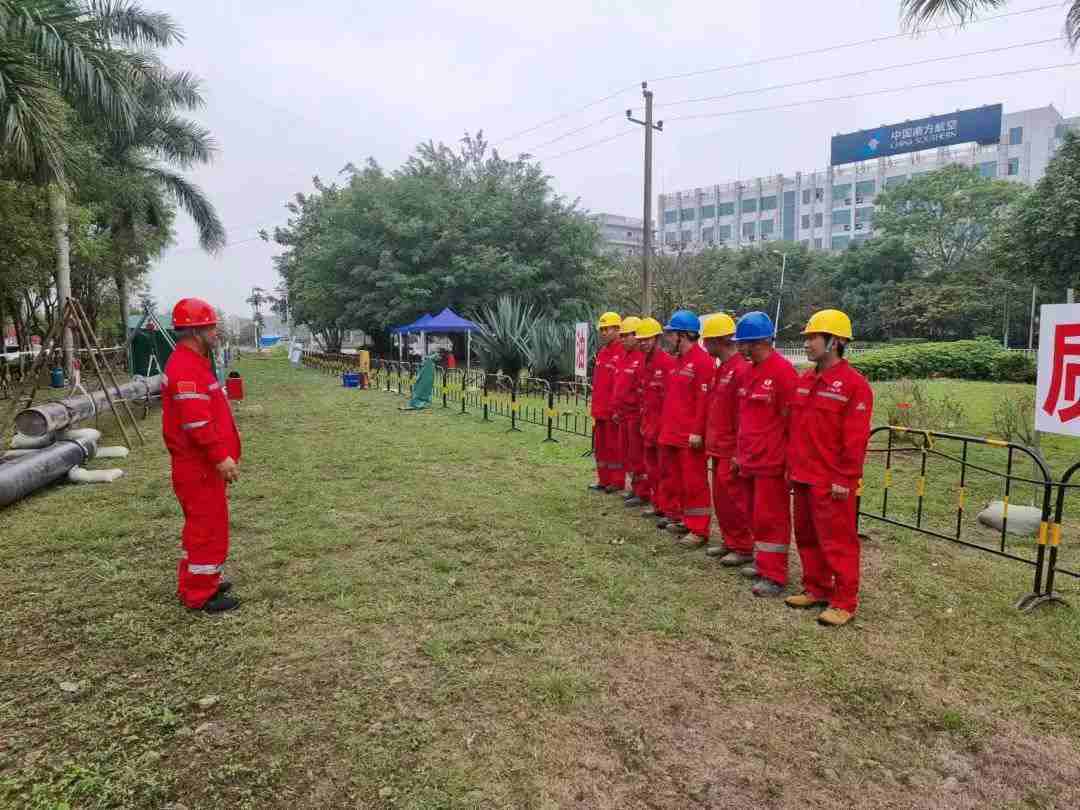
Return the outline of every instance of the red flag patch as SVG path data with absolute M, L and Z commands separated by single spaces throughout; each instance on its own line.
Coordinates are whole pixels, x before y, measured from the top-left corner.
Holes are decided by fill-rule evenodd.
M 197 385 L 193 382 L 181 381 L 177 383 L 176 388 L 178 393 L 197 393 Z

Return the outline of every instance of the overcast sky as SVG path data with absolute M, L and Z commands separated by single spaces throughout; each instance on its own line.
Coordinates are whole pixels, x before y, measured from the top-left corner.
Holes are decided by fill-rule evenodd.
M 270 261 L 276 247 L 254 239 L 259 228 L 285 224 L 284 204 L 296 191 L 310 191 L 313 174 L 331 181 L 345 164 L 373 157 L 386 168 L 397 167 L 421 140 L 455 142 L 463 132 L 481 130 L 504 153 L 530 152 L 542 158 L 557 190 L 593 210 L 641 217 L 642 132 L 623 118 L 625 108 L 641 104 L 640 81 L 647 78 L 656 95 L 657 117 L 669 120 L 656 142 L 654 192 L 659 193 L 769 174 L 823 168 L 830 135 L 999 101 L 1010 111 L 1053 104 L 1067 116 L 1080 107 L 1080 91 L 1066 92 L 1075 67 L 766 111 L 751 109 L 1079 61 L 1060 41 L 1010 48 L 1060 36 L 1065 13 L 1058 2 L 1048 9 L 953 29 L 682 78 L 659 78 L 836 46 L 901 32 L 895 0 L 718 3 L 689 0 L 676 4 L 555 0 L 524 6 L 499 0 L 427 0 L 356 4 L 353 0 L 229 0 L 147 0 L 146 6 L 172 14 L 185 30 L 188 42 L 165 55 L 169 63 L 203 77 L 209 105 L 199 116 L 221 145 L 215 165 L 191 173 L 214 201 L 228 229 L 230 246 L 215 258 L 200 253 L 191 223 L 181 213 L 176 245 L 152 271 L 152 290 L 164 309 L 186 294 L 205 297 L 232 314 L 248 313 L 244 300 L 254 284 L 272 289 L 278 282 Z M 665 108 L 665 103 L 859 72 L 864 75 Z M 570 154 L 559 154 L 632 129 L 632 134 Z M 519 131 L 562 114 L 571 114 L 528 134 L 506 140 Z M 1008 50 L 928 63 L 930 59 L 1003 48 Z M 1013 13 L 1045 4 L 1030 0 L 1008 4 Z M 615 117 L 547 145 L 548 141 L 611 115 Z M 730 112 L 735 114 L 679 121 L 676 116 Z M 618 96 L 581 111 L 585 104 L 621 90 Z

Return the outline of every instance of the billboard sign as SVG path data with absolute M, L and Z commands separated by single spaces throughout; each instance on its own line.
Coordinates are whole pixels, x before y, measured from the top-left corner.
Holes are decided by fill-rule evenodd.
M 1080 394 L 1077 389 L 1080 378 L 1080 304 L 1055 304 L 1040 306 L 1040 339 L 1037 370 L 1035 420 L 1035 428 L 1040 431 L 1080 437 Z
M 831 165 L 838 165 L 941 147 L 973 142 L 984 145 L 1000 142 L 1002 105 L 997 104 L 867 130 L 834 136 L 831 141 Z
M 576 377 L 587 377 L 588 371 L 588 342 L 590 326 L 588 323 L 584 323 L 578 322 L 575 327 L 575 367 L 574 372 Z

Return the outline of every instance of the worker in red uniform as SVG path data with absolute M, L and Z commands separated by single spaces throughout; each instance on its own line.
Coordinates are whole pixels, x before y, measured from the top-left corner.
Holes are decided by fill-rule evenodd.
M 685 548 L 698 548 L 708 543 L 711 512 L 707 457 L 704 444 L 705 425 L 708 397 L 715 370 L 714 361 L 698 343 L 701 330 L 700 319 L 692 312 L 680 310 L 674 313 L 664 328 L 670 335 L 676 364 L 669 377 L 664 399 L 659 444 L 668 462 L 672 483 L 673 501 L 678 500 L 664 524 L 668 531 L 683 535 L 678 544 Z
M 664 398 L 669 375 L 675 365 L 675 359 L 658 344 L 663 328 L 658 321 L 652 318 L 645 318 L 639 324 L 636 331 L 639 350 L 644 354 L 644 361 L 639 367 L 639 386 L 641 394 L 641 410 L 640 421 L 643 444 L 644 475 L 641 499 L 651 504 L 642 512 L 642 517 L 664 519 L 669 508 L 671 479 L 662 463 L 662 457 L 658 446 Z
M 618 338 L 621 322 L 620 314 L 606 311 L 599 319 L 598 324 L 599 337 L 602 345 L 595 358 L 591 404 L 591 411 L 594 421 L 593 440 L 598 482 L 588 488 L 595 491 L 613 493 L 622 491 L 625 475 L 619 444 L 619 426 L 613 421 L 614 411 L 613 402 L 614 384 L 618 361 L 624 350 Z
M 240 439 L 228 401 L 212 369 L 209 356 L 218 343 L 217 320 L 213 307 L 201 299 L 189 298 L 180 300 L 173 309 L 173 326 L 180 338 L 166 365 L 161 393 L 163 438 L 171 457 L 173 489 L 183 511 L 182 556 L 178 564 L 178 596 L 188 608 L 218 613 L 239 607 L 239 600 L 230 594 L 231 584 L 220 575 L 229 550 L 228 485 L 237 480 L 241 448 Z
M 734 470 L 749 480 L 752 488 L 751 513 L 751 528 L 754 540 L 755 563 L 740 570 L 756 579 L 751 590 L 755 596 L 769 597 L 781 595 L 786 587 L 788 554 L 791 530 L 789 489 L 785 477 L 788 434 L 788 410 L 798 376 L 791 363 L 773 348 L 775 329 L 769 316 L 762 312 L 750 312 L 741 317 L 736 326 L 735 338 L 741 353 L 753 364 L 744 384 L 737 391 L 738 429 Z
M 640 396 L 638 372 L 644 361 L 644 356 L 637 348 L 636 330 L 641 319 L 635 316 L 629 316 L 622 319 L 620 327 L 620 338 L 624 351 L 618 362 L 613 390 L 614 420 L 619 428 L 620 451 L 629 485 L 624 502 L 629 508 L 643 504 L 639 496 L 644 472 L 643 451 L 640 424 Z
M 737 325 L 728 314 L 720 313 L 703 318 L 702 336 L 706 350 L 721 364 L 716 370 L 709 399 L 704 446 L 712 464 L 712 491 L 714 512 L 722 535 L 722 544 L 710 545 L 705 552 L 710 556 L 721 556 L 720 563 L 725 566 L 742 566 L 753 562 L 753 536 L 751 530 L 751 479 L 735 474 L 732 463 L 736 453 L 738 390 L 745 385 L 751 369 L 750 363 L 741 355 L 734 340 Z
M 816 365 L 799 378 L 791 409 L 791 432 L 788 448 L 788 474 L 793 488 L 795 536 L 803 570 L 803 593 L 786 598 L 786 605 L 796 608 L 827 607 L 818 617 L 819 624 L 841 627 L 852 619 L 858 604 L 860 565 L 860 543 L 857 531 L 857 493 L 861 479 L 871 425 L 873 393 L 868 381 L 843 358 L 847 343 L 853 338 L 850 318 L 839 310 L 823 310 L 812 315 L 804 331 L 807 358 Z

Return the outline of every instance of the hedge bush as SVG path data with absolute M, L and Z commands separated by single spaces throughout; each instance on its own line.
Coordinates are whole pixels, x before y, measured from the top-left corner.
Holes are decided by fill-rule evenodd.
M 870 350 L 854 356 L 850 364 L 873 381 L 941 377 L 988 381 L 1035 382 L 1035 362 L 1022 353 L 1007 351 L 994 341 L 981 339 L 936 343 L 927 343 Z

